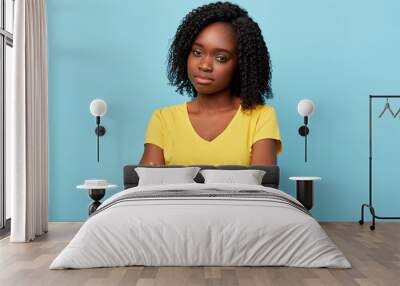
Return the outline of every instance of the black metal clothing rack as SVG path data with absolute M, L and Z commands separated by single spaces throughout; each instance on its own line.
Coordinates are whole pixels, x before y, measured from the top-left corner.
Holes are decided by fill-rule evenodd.
M 364 209 L 365 207 L 369 208 L 372 218 L 372 225 L 370 225 L 370 229 L 373 230 L 375 229 L 375 219 L 400 219 L 400 217 L 389 217 L 379 216 L 377 215 L 373 206 L 372 195 L 372 100 L 375 99 L 380 99 L 385 98 L 383 99 L 396 98 L 400 98 L 400 95 L 369 95 L 369 202 L 367 205 L 366 203 L 362 204 L 361 209 L 361 219 L 359 220 L 359 224 L 363 225 L 364 221 Z

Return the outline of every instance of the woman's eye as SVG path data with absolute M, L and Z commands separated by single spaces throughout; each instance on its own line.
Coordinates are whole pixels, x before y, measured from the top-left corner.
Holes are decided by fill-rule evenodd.
M 199 57 L 201 54 L 202 53 L 198 50 L 193 50 L 192 52 L 194 56 Z
M 219 55 L 221 56 L 218 56 L 216 57 L 217 61 L 221 62 L 222 63 L 226 62 L 228 60 L 227 57 L 223 56 Z

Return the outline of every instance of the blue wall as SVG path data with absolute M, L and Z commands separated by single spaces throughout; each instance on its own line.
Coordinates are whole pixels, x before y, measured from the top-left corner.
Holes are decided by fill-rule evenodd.
M 367 201 L 368 183 L 368 95 L 372 93 L 400 93 L 400 36 L 399 1 L 371 1 L 359 0 L 319 1 L 237 0 L 260 25 L 272 56 L 274 99 L 268 103 L 277 109 L 285 151 L 279 159 L 281 170 L 281 189 L 294 195 L 294 182 L 288 180 L 288 176 L 315 175 L 323 177 L 316 185 L 313 213 L 320 221 L 358 221 L 360 204 Z M 50 221 L 80 221 L 86 219 L 89 199 L 85 191 L 74 189 L 86 178 L 103 178 L 122 186 L 122 166 L 139 162 L 143 149 L 143 140 L 146 124 L 153 109 L 189 100 L 177 94 L 166 80 L 166 55 L 171 40 L 182 17 L 193 8 L 207 2 L 179 0 L 163 1 L 47 0 L 49 54 L 49 108 L 50 172 L 49 217 Z M 399 139 L 400 119 L 376 119 L 383 106 L 382 100 L 374 105 L 376 143 L 374 147 L 375 165 L 374 175 L 375 203 L 379 215 L 395 215 L 400 213 Z M 316 110 L 310 119 L 309 162 L 304 164 L 303 140 L 296 132 L 303 120 L 297 113 L 297 102 L 304 98 L 310 98 L 316 103 Z M 108 103 L 109 111 L 102 121 L 108 132 L 101 140 L 101 163 L 96 162 L 95 120 L 89 112 L 89 104 L 94 97 L 103 99 Z M 400 105 L 400 100 L 392 103 L 396 110 Z

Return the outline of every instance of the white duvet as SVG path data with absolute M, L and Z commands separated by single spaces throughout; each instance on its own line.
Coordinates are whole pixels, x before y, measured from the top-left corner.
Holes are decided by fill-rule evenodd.
M 159 198 L 125 201 L 106 206 L 117 199 L 132 192 L 176 190 L 196 190 L 205 192 L 209 189 L 222 191 L 259 190 L 284 196 L 297 203 L 293 197 L 279 190 L 262 186 L 231 184 L 193 184 L 164 185 L 135 187 L 116 194 L 105 201 L 99 208 L 103 210 L 89 218 L 71 241 L 50 265 L 50 269 L 106 267 L 136 265 L 157 266 L 278 266 L 351 268 L 350 263 L 327 235 L 315 219 L 291 205 L 254 198 L 199 198 L 195 197 L 177 198 Z

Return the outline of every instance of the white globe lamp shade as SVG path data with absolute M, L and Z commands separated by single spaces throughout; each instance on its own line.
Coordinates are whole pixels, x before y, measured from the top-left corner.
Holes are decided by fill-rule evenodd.
M 107 110 L 107 105 L 105 101 L 100 99 L 94 99 L 90 104 L 90 111 L 93 116 L 103 116 L 106 114 Z
M 297 107 L 298 111 L 299 114 L 304 117 L 307 116 L 308 116 L 313 112 L 315 107 L 313 101 L 312 101 L 308 99 L 304 99 L 299 102 Z

